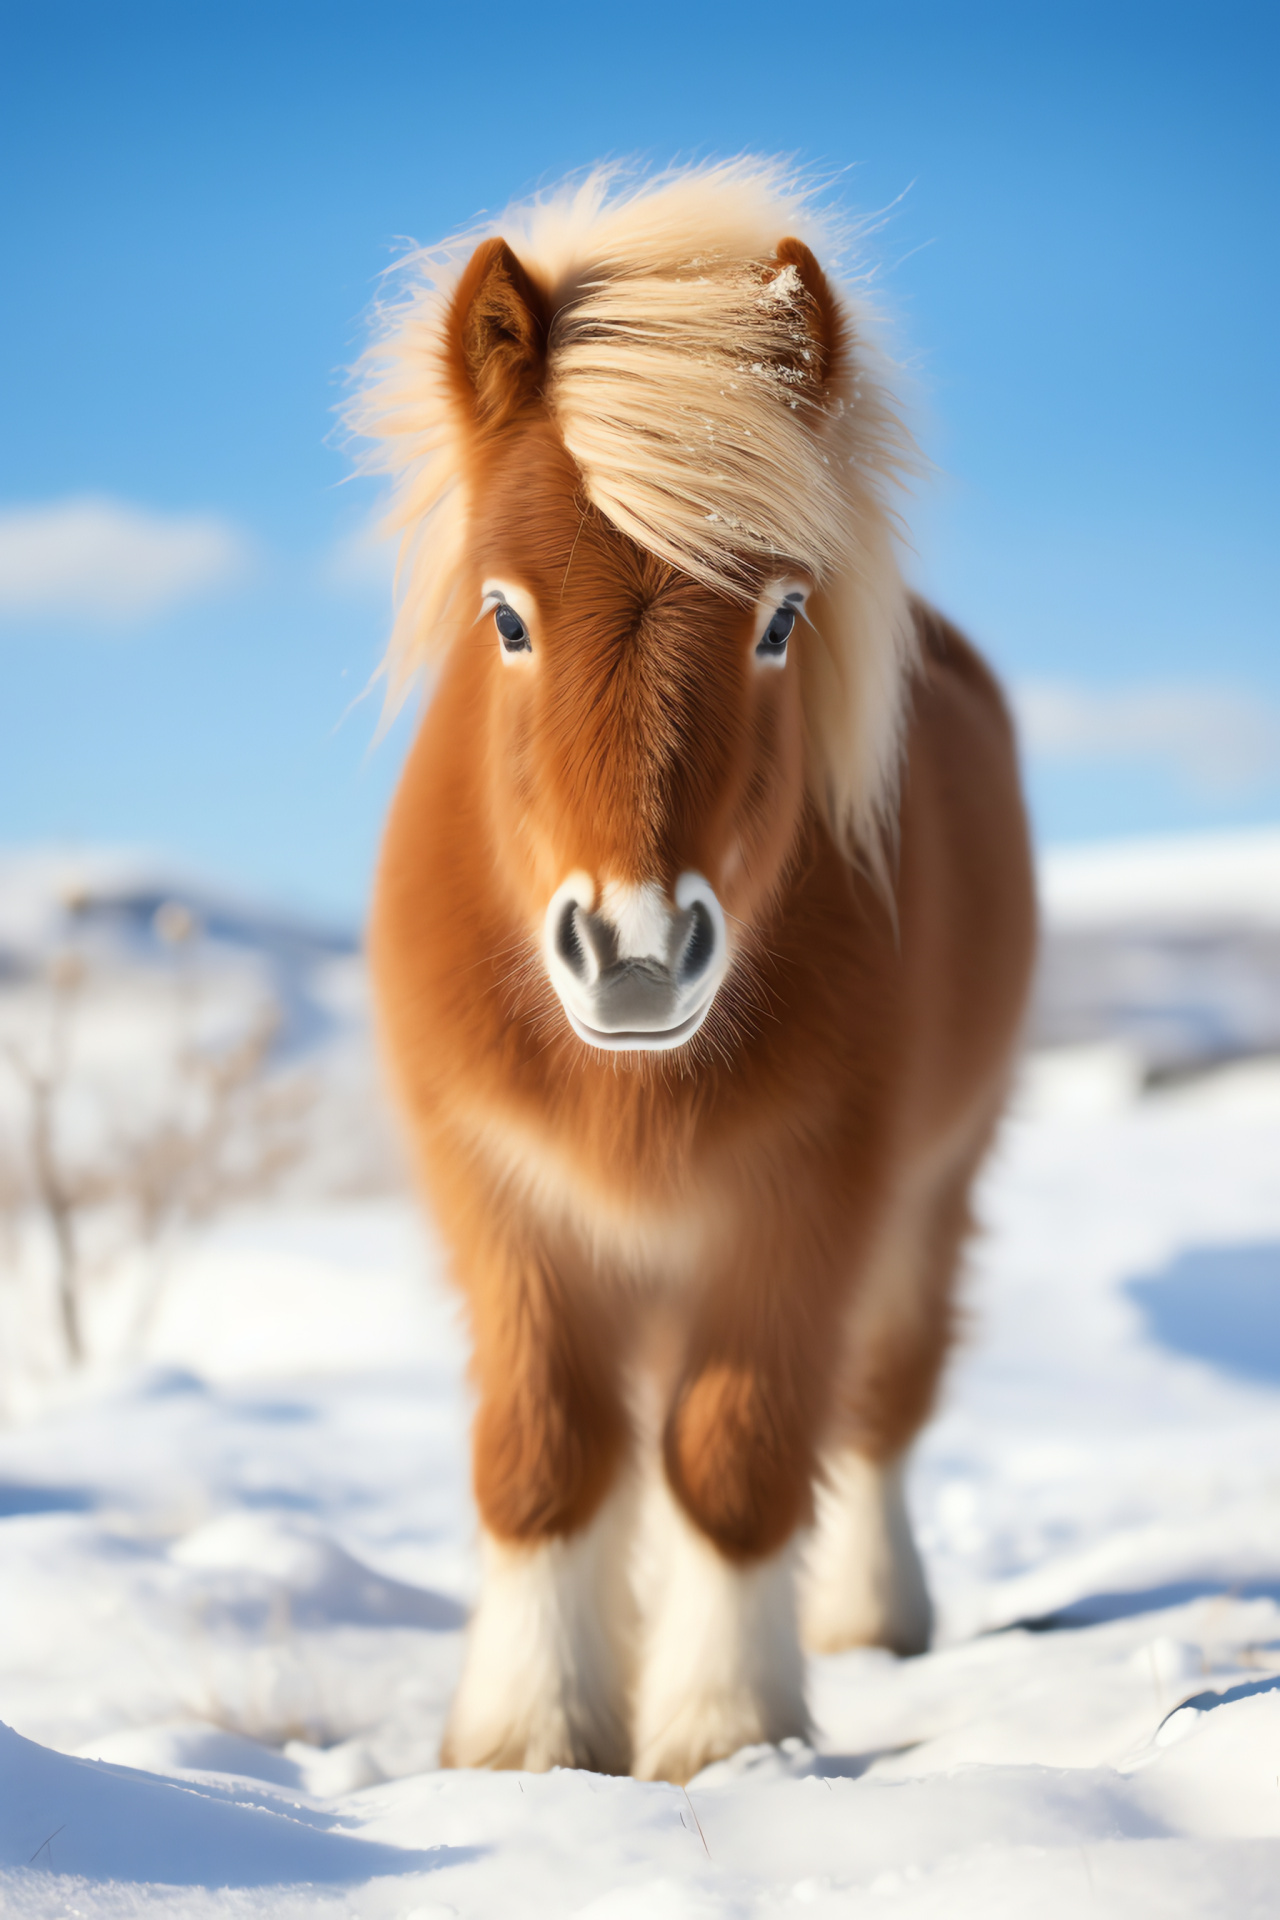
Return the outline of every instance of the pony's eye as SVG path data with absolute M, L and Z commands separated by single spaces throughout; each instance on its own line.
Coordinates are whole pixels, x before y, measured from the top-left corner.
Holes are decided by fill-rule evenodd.
M 495 610 L 494 619 L 504 650 L 508 653 L 532 652 L 531 644 L 525 625 L 513 609 L 505 603 L 500 603 Z
M 780 660 L 785 657 L 788 640 L 794 627 L 798 610 L 792 606 L 785 606 L 778 609 L 772 617 L 756 648 L 757 655 L 763 659 Z

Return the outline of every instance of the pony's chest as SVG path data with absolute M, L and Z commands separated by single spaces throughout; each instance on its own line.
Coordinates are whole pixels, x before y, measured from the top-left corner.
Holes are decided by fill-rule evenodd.
M 729 1217 L 720 1181 L 711 1167 L 694 1155 L 675 1153 L 628 1156 L 623 1148 L 611 1150 L 597 1141 L 577 1150 L 553 1133 L 510 1118 L 489 1116 L 470 1129 L 479 1160 L 478 1172 L 507 1206 L 514 1203 L 550 1238 L 567 1245 L 603 1276 L 683 1284 L 705 1268 L 713 1247 L 723 1239 Z

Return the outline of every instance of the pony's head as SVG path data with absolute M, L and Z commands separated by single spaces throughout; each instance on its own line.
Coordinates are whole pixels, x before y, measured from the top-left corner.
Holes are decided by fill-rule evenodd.
M 807 222 L 806 204 L 771 168 L 740 163 L 674 175 L 612 198 L 600 179 L 508 218 L 508 238 L 487 238 L 396 313 L 359 418 L 391 450 L 407 581 L 391 657 L 396 678 L 445 647 L 470 686 L 495 876 L 581 1039 L 603 1049 L 673 1049 L 692 1037 L 779 892 L 807 805 L 816 807 L 839 842 L 875 864 L 893 805 L 910 627 L 881 492 L 902 440 L 850 313 L 793 227 Z

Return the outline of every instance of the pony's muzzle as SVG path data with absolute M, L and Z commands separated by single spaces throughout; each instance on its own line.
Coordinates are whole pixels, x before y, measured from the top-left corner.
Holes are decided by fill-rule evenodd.
M 712 887 L 701 875 L 689 871 L 680 875 L 671 898 L 655 882 L 630 885 L 610 881 L 599 893 L 587 874 L 573 873 L 554 894 L 545 917 L 543 946 L 548 972 L 575 1032 L 587 1043 L 606 1050 L 665 1050 L 685 1044 L 704 1021 L 728 965 L 724 916 Z

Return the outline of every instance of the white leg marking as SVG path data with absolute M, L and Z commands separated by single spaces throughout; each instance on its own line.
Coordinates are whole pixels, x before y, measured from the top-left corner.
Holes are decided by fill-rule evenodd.
M 629 1488 L 618 1488 L 586 1529 L 569 1537 L 526 1547 L 482 1535 L 483 1579 L 480 1600 L 470 1626 L 462 1677 L 452 1705 L 442 1749 L 444 1763 L 461 1767 L 505 1767 L 541 1771 L 561 1764 L 617 1774 L 629 1771 L 627 1701 L 634 1636 L 634 1605 L 627 1576 L 634 1499 Z
M 710 1762 L 751 1744 L 809 1733 L 803 1666 L 796 1625 L 793 1552 L 789 1546 L 768 1560 L 740 1567 L 726 1559 L 687 1519 L 662 1480 L 652 1489 L 645 1528 L 644 1607 L 646 1619 L 636 1700 L 634 1767 L 637 1777 L 682 1782 Z
M 801 1622 L 805 1647 L 812 1652 L 832 1652 L 859 1645 L 880 1645 L 908 1655 L 928 1647 L 932 1626 L 932 1609 L 905 1505 L 901 1461 L 878 1465 L 849 1448 L 827 1454 L 816 1490 L 816 1525 L 808 1545 L 801 1589 Z

